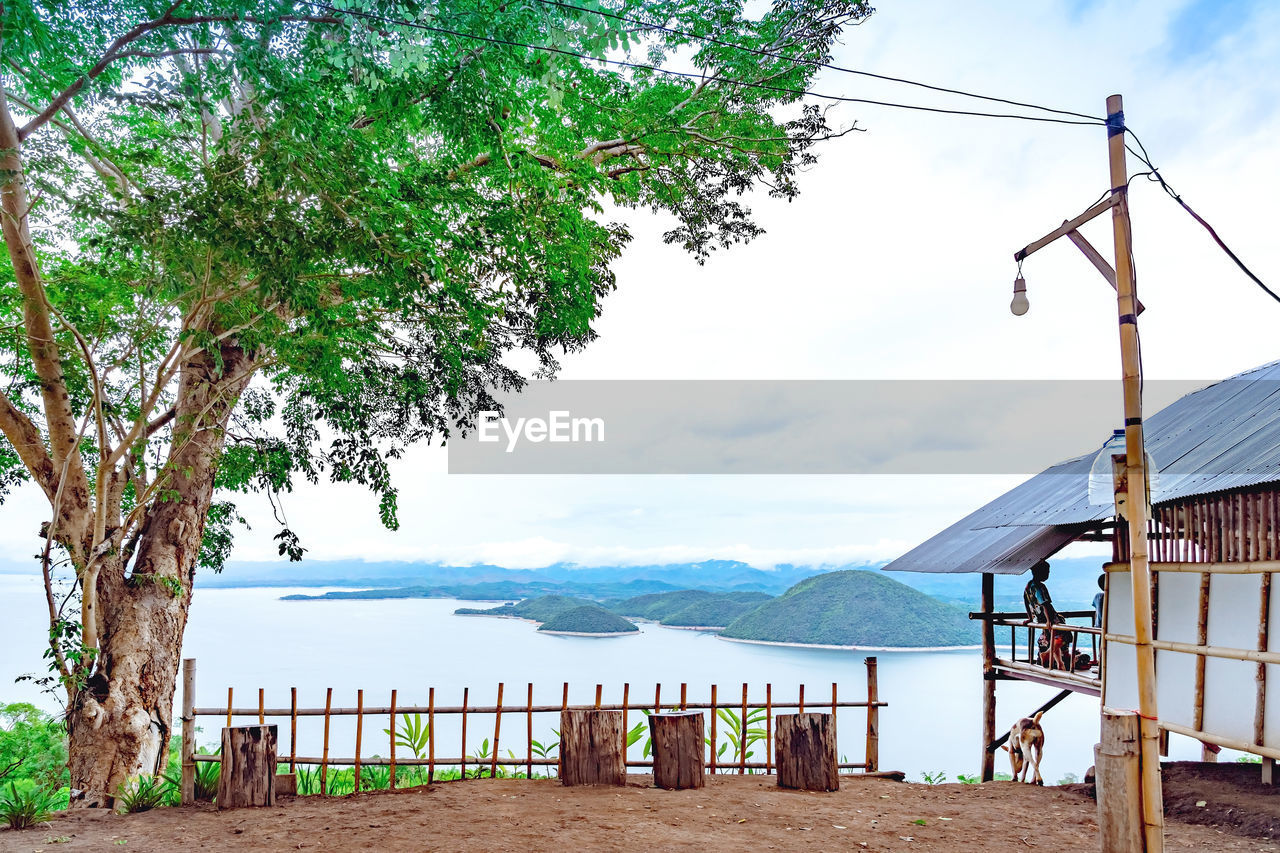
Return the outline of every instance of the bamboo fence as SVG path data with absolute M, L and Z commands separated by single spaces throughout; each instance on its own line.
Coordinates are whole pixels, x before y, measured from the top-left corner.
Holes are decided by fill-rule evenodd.
M 226 704 L 218 707 L 195 706 L 195 660 L 184 661 L 182 762 L 184 803 L 187 799 L 197 762 L 220 762 L 220 755 L 195 753 L 195 724 L 198 717 L 216 717 L 230 726 L 238 719 L 261 723 L 288 720 L 289 752 L 278 759 L 293 772 L 300 764 L 319 767 L 321 793 L 327 790 L 328 767 L 353 767 L 355 791 L 361 790 L 361 768 L 388 767 L 390 788 L 396 788 L 396 767 L 427 767 L 427 782 L 433 781 L 437 770 L 457 768 L 465 779 L 469 764 L 496 777 L 499 767 L 523 768 L 525 775 L 532 778 L 535 768 L 558 768 L 559 759 L 535 752 L 534 716 L 557 715 L 548 728 L 558 725 L 560 711 L 591 709 L 623 712 L 623 732 L 630 732 L 631 712 L 644 714 L 666 710 L 709 710 L 707 725 L 708 754 L 706 773 L 774 773 L 774 715 L 779 712 L 830 712 L 838 718 L 840 709 L 865 709 L 865 745 L 863 762 L 840 762 L 841 771 L 879 771 L 879 710 L 889 704 L 879 699 L 876 657 L 867 657 L 866 664 L 866 699 L 842 699 L 838 682 L 831 683 L 829 695 L 806 700 L 805 685 L 800 685 L 796 700 L 775 700 L 772 683 L 763 684 L 763 697 L 751 698 L 750 684 L 742 683 L 739 697 L 723 699 L 716 684 L 710 685 L 710 701 L 689 701 L 688 683 L 680 683 L 679 700 L 663 700 L 661 683 L 655 685 L 651 700 L 634 700 L 630 682 L 622 685 L 620 703 L 604 702 L 604 685 L 596 684 L 593 704 L 569 704 L 570 683 L 562 683 L 561 704 L 534 704 L 534 683 L 527 684 L 523 703 L 506 704 L 505 683 L 497 684 L 493 705 L 472 704 L 470 688 L 463 688 L 461 705 L 437 705 L 435 687 L 427 688 L 427 705 L 399 704 L 399 691 L 391 690 L 388 705 L 366 704 L 364 689 L 357 689 L 354 706 L 334 706 L 332 688 L 326 689 L 324 707 L 298 707 L 298 688 L 289 688 L 290 705 L 267 707 L 264 688 L 257 691 L 257 706 L 236 706 L 234 688 L 228 688 Z M 404 720 L 415 715 L 426 718 L 426 756 L 405 757 L 399 734 Z M 346 717 L 355 717 L 354 755 L 331 756 L 331 721 Z M 503 718 L 515 715 L 524 717 L 523 755 L 500 756 Z M 458 756 L 438 756 L 437 718 L 459 717 L 461 731 Z M 320 755 L 298 754 L 298 720 L 323 717 Z M 492 717 L 492 727 L 485 726 L 484 734 L 493 738 L 484 756 L 468 755 L 468 722 L 478 717 Z M 364 738 L 365 720 L 371 717 L 385 719 L 387 756 L 367 755 L 369 742 Z M 652 760 L 633 759 L 624 745 L 627 769 L 643 770 L 652 767 Z M 721 726 L 736 726 L 730 737 L 723 740 Z M 735 748 L 720 756 L 720 744 L 726 742 Z M 762 710 L 764 734 L 759 738 L 758 715 Z M 762 744 L 764 760 L 750 760 Z

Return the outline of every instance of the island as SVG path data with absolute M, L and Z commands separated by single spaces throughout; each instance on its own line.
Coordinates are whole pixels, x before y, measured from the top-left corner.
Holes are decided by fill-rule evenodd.
M 538 632 L 579 636 L 601 637 L 622 636 L 639 632 L 638 627 L 630 621 L 595 604 L 587 604 L 561 613 L 545 622 L 538 628 Z
M 713 592 L 689 589 L 670 592 L 642 595 L 611 604 L 609 609 L 623 616 L 650 620 L 669 627 L 712 629 L 724 628 L 735 619 L 772 599 L 770 595 L 758 591 Z
M 979 628 L 961 608 L 938 600 L 875 571 L 847 570 L 832 572 L 801 581 L 786 592 L 735 619 L 720 635 L 724 639 L 756 643 L 866 649 L 937 649 L 974 646 L 980 642 Z

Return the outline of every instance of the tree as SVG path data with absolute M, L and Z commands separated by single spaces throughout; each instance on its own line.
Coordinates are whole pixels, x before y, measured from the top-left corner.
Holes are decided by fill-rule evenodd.
M 165 758 L 178 660 L 196 569 L 220 569 L 240 515 L 228 497 L 254 489 L 277 501 L 298 477 L 364 483 L 378 495 L 382 522 L 396 527 L 396 495 L 387 464 L 414 440 L 444 440 L 525 380 L 512 355 L 532 353 L 538 376 L 554 374 L 558 355 L 586 346 L 629 232 L 606 216 L 606 204 L 672 216 L 667 238 L 704 260 L 712 250 L 759 235 L 741 196 L 756 185 L 789 199 L 817 141 L 843 135 L 799 97 L 843 28 L 871 14 L 862 0 L 782 0 L 756 18 L 737 0 L 693 4 L 679 0 L 452 0 L 448 3 L 273 0 L 4 0 L 0 104 L 0 198 L 7 255 L 0 263 L 0 368 L 7 382 L 0 400 L 0 488 L 34 482 L 52 507 L 43 537 L 52 669 L 66 695 L 71 784 L 80 803 L 107 805 L 128 776 L 159 770 Z M 280 554 L 299 560 L 304 549 L 278 510 Z

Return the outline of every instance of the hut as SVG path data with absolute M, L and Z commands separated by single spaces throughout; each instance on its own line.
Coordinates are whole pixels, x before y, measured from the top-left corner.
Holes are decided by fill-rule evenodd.
M 1280 570 L 1280 362 L 1271 363 L 1190 393 L 1146 419 L 1146 448 L 1159 475 L 1152 488 L 1149 530 L 1157 695 L 1162 742 L 1170 732 L 1200 740 L 1209 759 L 1222 746 L 1261 756 L 1264 782 L 1269 782 L 1280 747 L 1280 633 L 1270 631 L 1271 614 L 1280 609 L 1271 574 Z M 1137 679 L 1126 523 L 1117 524 L 1116 507 L 1089 502 L 1089 477 L 1099 450 L 1052 466 L 891 562 L 885 571 L 981 574 L 981 610 L 970 617 L 982 621 L 984 697 L 983 780 L 992 779 L 994 769 L 996 685 L 1003 680 L 1024 680 L 1061 688 L 1046 709 L 1074 692 L 1100 697 L 1104 710 L 1137 708 Z M 1098 660 L 1091 668 L 1072 670 L 1041 659 L 1032 635 L 1049 626 L 1030 624 L 1026 613 L 995 611 L 994 574 L 1018 575 L 1076 541 L 1110 542 L 1111 560 L 1098 559 L 1106 575 L 1103 626 L 1092 627 L 1093 610 L 1065 612 L 1073 642 Z

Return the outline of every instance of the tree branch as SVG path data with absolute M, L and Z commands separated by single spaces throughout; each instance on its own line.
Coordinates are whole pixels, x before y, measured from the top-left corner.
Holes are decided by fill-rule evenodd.
M 207 52 L 207 49 L 185 49 L 155 52 L 137 51 L 124 51 L 126 47 L 155 30 L 172 26 L 183 27 L 209 23 L 248 23 L 260 25 L 297 22 L 310 23 L 339 24 L 339 19 L 335 16 L 289 15 L 266 19 L 254 16 L 238 15 L 178 17 L 173 14 L 176 4 L 161 17 L 139 24 L 115 40 L 99 60 L 85 73 L 53 99 L 47 107 L 18 131 L 16 141 L 20 142 L 46 123 L 89 83 L 98 77 L 115 61 L 129 57 L 152 57 Z

